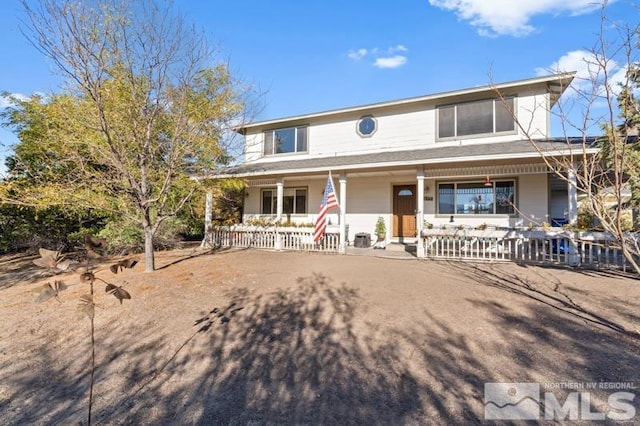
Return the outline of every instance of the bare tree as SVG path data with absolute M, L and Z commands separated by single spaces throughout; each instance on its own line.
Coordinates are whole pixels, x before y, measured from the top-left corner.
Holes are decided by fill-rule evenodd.
M 48 189 L 55 193 L 46 202 L 94 204 L 101 202 L 94 194 L 108 194 L 111 198 L 109 208 L 135 218 L 145 231 L 145 271 L 154 271 L 154 235 L 161 223 L 184 207 L 196 191 L 198 183 L 192 176 L 204 175 L 229 160 L 225 136 L 231 125 L 241 122 L 244 106 L 241 86 L 230 74 L 225 63 L 218 63 L 203 34 L 185 23 L 173 13 L 171 4 L 161 1 L 98 0 L 94 2 L 80 2 L 69 0 L 42 0 L 37 7 L 23 0 L 28 18 L 24 32 L 35 47 L 53 62 L 67 82 L 65 91 L 42 102 L 49 108 L 43 116 L 42 141 L 56 154 L 47 170 L 57 169 L 57 173 L 48 173 Z
M 640 180 L 640 146 L 637 139 L 639 102 L 636 96 L 640 82 L 638 71 L 640 47 L 639 43 L 640 25 L 610 21 L 606 14 L 607 2 L 602 3 L 600 24 L 597 40 L 584 59 L 584 64 L 587 71 L 584 75 L 577 75 L 570 87 L 560 88 L 560 92 L 566 91 L 566 99 L 557 104 L 557 109 L 551 112 L 559 119 L 564 136 L 560 140 L 548 141 L 535 134 L 529 123 L 521 121 L 513 114 L 520 130 L 540 154 L 550 170 L 570 187 L 585 195 L 581 207 L 590 216 L 596 219 L 598 226 L 612 235 L 626 259 L 639 274 L 640 247 L 638 236 L 631 228 L 632 221 L 628 219 L 630 208 L 638 205 L 638 184 Z M 629 197 L 629 190 L 634 190 L 634 196 Z M 548 108 L 545 104 L 537 108 Z M 549 70 L 555 72 L 564 70 Z

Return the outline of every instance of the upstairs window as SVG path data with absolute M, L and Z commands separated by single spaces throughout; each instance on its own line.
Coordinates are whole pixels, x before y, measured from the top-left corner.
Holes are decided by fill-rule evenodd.
M 362 137 L 370 137 L 376 132 L 377 128 L 377 123 L 376 119 L 372 116 L 363 116 L 357 123 L 356 129 L 358 134 Z
M 515 121 L 510 111 L 514 111 L 514 98 L 506 98 L 504 101 L 500 99 L 491 99 L 438 107 L 438 138 L 443 139 L 479 135 L 488 135 L 515 131 Z
M 290 153 L 307 152 L 307 131 L 308 127 L 304 126 L 297 127 L 294 127 L 264 131 L 264 147 L 263 151 L 264 155 L 269 155 Z

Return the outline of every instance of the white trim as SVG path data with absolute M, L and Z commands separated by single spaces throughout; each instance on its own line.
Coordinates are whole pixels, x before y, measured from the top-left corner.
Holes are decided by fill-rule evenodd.
M 506 154 L 500 154 L 478 155 L 458 157 L 445 157 L 433 159 L 402 160 L 387 162 L 366 163 L 347 165 L 333 165 L 303 168 L 297 168 L 285 170 L 262 170 L 254 172 L 241 173 L 229 175 L 225 174 L 209 176 L 208 178 L 215 178 L 234 177 L 241 178 L 246 177 L 308 173 L 319 173 L 337 169 L 346 170 L 352 170 L 376 168 L 387 168 L 403 166 L 411 166 L 435 164 L 450 163 L 456 163 L 478 161 L 505 160 L 539 158 L 543 155 L 546 156 L 562 156 L 574 154 L 578 152 L 581 154 L 594 154 L 598 152 L 599 148 L 590 148 L 588 149 L 576 148 L 576 150 L 556 150 L 552 151 Z M 271 163 L 263 163 L 268 166 Z
M 257 180 L 252 180 L 248 182 L 248 186 L 251 187 L 275 187 L 277 180 L 278 179 L 261 179 Z
M 340 235 L 339 240 L 339 249 L 341 253 L 346 253 L 347 238 L 346 233 L 346 218 L 347 190 L 347 180 L 346 173 L 341 173 L 339 176 L 339 186 L 340 192 L 339 196 L 340 200 L 339 207 L 339 231 Z
M 577 179 L 575 169 L 567 169 L 568 189 L 568 205 L 567 218 L 570 225 L 576 225 L 578 217 L 577 188 Z
M 277 204 L 276 209 L 276 220 L 279 221 L 282 219 L 283 211 L 283 207 L 284 185 L 284 180 L 281 178 L 279 178 L 276 183 Z
M 482 166 L 474 167 L 463 167 L 436 169 L 427 169 L 425 175 L 427 178 L 451 178 L 471 176 L 487 176 L 510 175 L 536 174 L 545 173 L 549 171 L 545 163 L 534 163 L 532 164 L 508 165 Z
M 424 220 L 424 211 L 425 205 L 424 201 L 425 185 L 425 174 L 423 169 L 419 168 L 417 171 L 417 203 L 416 222 L 417 234 L 418 236 L 422 235 L 423 226 Z M 424 246 L 418 238 L 417 251 L 417 256 L 421 258 L 424 257 Z

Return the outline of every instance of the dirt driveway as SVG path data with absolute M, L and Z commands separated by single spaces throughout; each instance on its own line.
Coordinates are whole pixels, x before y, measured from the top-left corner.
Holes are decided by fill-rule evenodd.
M 407 424 L 483 423 L 485 382 L 533 382 L 552 392 L 562 403 L 572 390 L 558 389 L 558 384 L 597 382 L 640 384 L 640 282 L 615 275 L 512 265 L 443 263 L 363 257 L 257 251 L 230 251 L 204 255 L 185 250 L 159 254 L 160 271 L 146 275 L 141 264 L 114 277 L 103 264 L 96 275 L 127 289 L 133 297 L 121 305 L 111 295 L 99 294 L 96 315 L 96 359 L 94 421 L 101 424 Z M 36 305 L 32 291 L 52 278 L 34 277 L 29 261 L 6 260 L 0 262 L 0 424 L 75 424 L 86 420 L 90 352 L 89 321 L 76 313 L 77 299 L 88 290 L 75 273 L 58 276 L 71 286 L 55 299 Z M 609 413 L 608 388 L 590 391 L 589 411 Z M 640 388 L 632 404 L 638 412 L 633 421 L 640 421 Z

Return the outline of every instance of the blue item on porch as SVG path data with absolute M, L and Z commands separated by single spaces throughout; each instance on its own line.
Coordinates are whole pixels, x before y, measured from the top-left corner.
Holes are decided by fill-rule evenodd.
M 551 221 L 551 225 L 554 227 L 561 227 L 569 223 L 569 220 L 565 218 L 552 218 Z
M 563 239 L 558 240 L 553 238 L 552 243 L 552 252 L 554 253 L 567 254 L 571 252 L 571 250 L 567 240 Z

